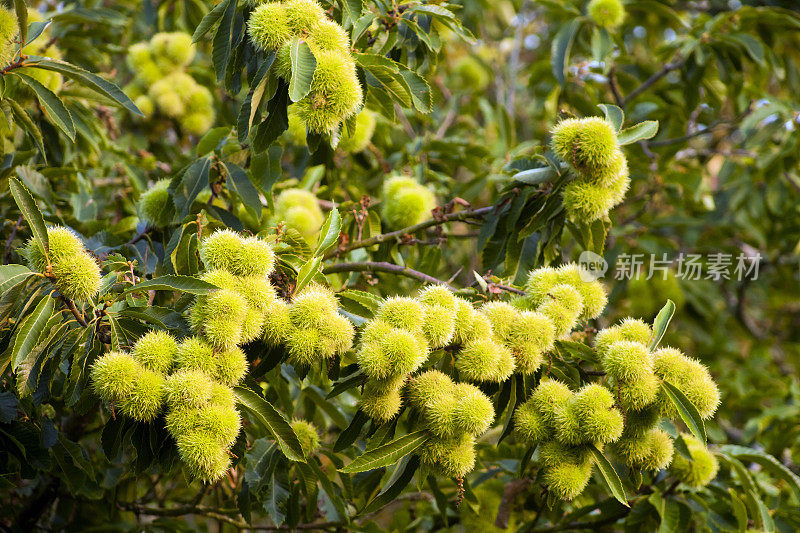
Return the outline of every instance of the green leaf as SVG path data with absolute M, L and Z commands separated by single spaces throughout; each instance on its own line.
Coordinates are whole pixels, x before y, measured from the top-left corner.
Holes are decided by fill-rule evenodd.
M 217 5 L 205 15 L 196 28 L 192 36 L 192 42 L 195 43 L 199 41 L 219 20 L 222 16 L 227 8 L 231 0 L 225 0 Z
M 41 213 L 38 208 L 34 199 L 30 192 L 18 178 L 14 177 L 9 177 L 9 187 L 17 205 L 23 215 L 30 225 L 34 237 L 44 250 L 47 255 L 49 252 L 49 240 L 47 230 Z
M 138 291 L 159 290 L 173 290 L 198 295 L 204 295 L 218 289 L 218 287 L 207 282 L 193 277 L 177 275 L 165 275 L 159 277 L 144 281 L 128 288 L 123 293 L 123 295 Z
M 28 9 L 25 0 L 14 0 L 14 4 L 19 30 L 19 42 L 27 42 L 28 22 Z
M 256 152 L 264 152 L 288 127 L 288 115 L 287 111 L 288 101 L 288 89 L 285 82 L 281 80 L 274 95 L 267 105 L 268 115 L 258 126 L 252 140 L 253 147 Z
M 742 500 L 738 496 L 733 488 L 727 488 L 731 499 L 731 505 L 733 513 L 736 519 L 738 528 L 737 531 L 743 533 L 747 530 L 748 520 L 747 508 Z
M 410 482 L 419 466 L 420 461 L 417 455 L 409 455 L 398 464 L 389 480 L 386 484 L 381 492 L 370 501 L 367 504 L 359 513 L 361 515 L 378 510 L 397 498 L 402 491 Z
M 26 68 L 11 71 L 12 74 L 18 77 L 35 92 L 40 103 L 47 113 L 49 119 L 71 139 L 74 143 L 76 132 L 75 126 L 71 115 L 59 97 L 49 89 L 43 85 L 37 80 L 24 73 Z
M 320 256 L 315 256 L 306 262 L 301 268 L 298 274 L 295 290 L 295 294 L 297 294 L 312 280 L 314 276 L 319 270 L 322 260 Z
M 33 121 L 28 113 L 14 100 L 10 98 L 3 98 L 3 101 L 9 104 L 15 119 L 23 129 L 31 138 L 46 163 L 46 155 L 43 143 L 43 136 L 39 128 Z
M 342 0 L 342 10 L 345 17 L 342 24 L 345 29 L 349 28 L 361 15 L 363 8 L 363 0 Z
M 677 388 L 666 381 L 661 381 L 662 389 L 675 406 L 681 418 L 695 437 L 705 444 L 707 440 L 704 424 L 699 412 L 689 399 Z
M 212 59 L 218 83 L 222 81 L 230 58 L 231 50 L 231 30 L 237 2 L 232 0 L 227 0 L 226 8 L 219 26 L 213 38 Z
M 230 178 L 227 182 L 239 196 L 245 205 L 253 214 L 257 218 L 261 216 L 262 206 L 258 190 L 252 182 L 246 171 L 237 165 L 226 161 L 224 165 Z
M 27 316 L 23 321 L 17 334 L 11 356 L 11 369 L 15 371 L 22 361 L 26 359 L 29 353 L 33 350 L 42 334 L 55 309 L 55 299 L 48 294 L 41 300 L 32 313 Z
M 628 145 L 645 139 L 649 139 L 655 136 L 658 131 L 659 125 L 658 121 L 645 121 L 619 132 L 618 136 L 619 144 L 622 145 Z
M 227 138 L 231 131 L 229 126 L 213 128 L 203 135 L 199 141 L 196 149 L 198 157 L 204 156 L 210 152 L 221 148 L 224 140 Z
M 344 473 L 352 473 L 363 472 L 391 465 L 395 463 L 403 457 L 414 451 L 425 443 L 429 437 L 426 431 L 422 430 L 402 436 L 386 444 L 373 449 L 362 454 L 345 467 L 338 470 Z
M 58 60 L 45 59 L 36 61 L 35 67 L 58 72 L 90 89 L 99 94 L 108 98 L 137 115 L 143 117 L 144 115 L 125 93 L 115 84 L 106 80 L 95 74 L 64 61 Z
M 798 501 L 800 501 L 800 477 L 795 474 L 774 457 L 771 455 L 759 450 L 743 446 L 735 445 L 723 445 L 718 449 L 743 461 L 747 461 L 759 464 L 765 469 L 770 471 L 778 477 L 782 479 L 786 482 Z
M 624 119 L 624 113 L 622 109 L 615 105 L 607 104 L 599 104 L 598 106 L 604 113 L 607 120 L 613 125 L 616 132 L 619 133 L 621 129 Z
M 623 485 L 618 475 L 609 461 L 593 443 L 589 448 L 593 455 L 600 471 L 610 490 L 615 499 L 627 507 L 630 507 L 627 501 L 627 496 Z
M 289 87 L 289 97 L 293 102 L 297 102 L 307 95 L 310 90 L 317 64 L 316 58 L 315 58 L 306 42 L 300 40 L 299 36 L 295 36 L 292 40 L 290 45 L 291 77 Z
M 424 78 L 416 72 L 406 68 L 400 70 L 400 74 L 405 83 L 406 88 L 411 96 L 415 108 L 419 111 L 426 114 L 431 112 L 433 104 L 430 86 Z
M 26 266 L 17 264 L 10 264 L 6 265 L 0 265 L 0 294 L 3 294 L 8 289 L 27 278 L 32 274 L 31 270 Z
M 352 289 L 348 289 L 337 293 L 337 297 L 344 298 L 354 301 L 374 313 L 378 310 L 383 301 L 380 297 L 368 292 Z
M 335 207 L 331 209 L 331 210 L 326 220 L 321 229 L 319 241 L 313 256 L 322 256 L 332 247 L 338 242 L 342 224 L 341 216 Z
M 676 309 L 675 303 L 668 299 L 664 307 L 660 310 L 653 323 L 653 333 L 649 343 L 649 348 L 651 351 L 656 348 L 663 337 Z
M 207 156 L 197 160 L 188 167 L 181 177 L 175 192 L 173 199 L 175 206 L 180 218 L 184 218 L 190 213 L 192 204 L 199 193 L 209 185 L 209 175 L 211 163 L 211 158 Z
M 35 21 L 31 23 L 28 27 L 28 35 L 26 40 L 22 48 L 23 49 L 29 44 L 38 38 L 44 31 L 52 22 L 52 19 L 41 21 Z
M 290 460 L 304 462 L 304 455 L 300 443 L 285 416 L 268 402 L 253 391 L 241 386 L 236 386 L 233 391 L 241 405 L 257 416 L 258 420 L 268 429 L 277 442 L 285 456 Z
M 512 176 L 512 180 L 529 185 L 538 185 L 543 183 L 547 183 L 559 176 L 551 167 L 547 166 L 545 167 L 530 169 L 519 172 Z
M 551 52 L 551 65 L 552 71 L 556 79 L 561 86 L 565 85 L 566 79 L 565 74 L 569 60 L 570 51 L 576 35 L 583 22 L 583 18 L 575 18 L 561 28 L 554 38 L 552 43 Z

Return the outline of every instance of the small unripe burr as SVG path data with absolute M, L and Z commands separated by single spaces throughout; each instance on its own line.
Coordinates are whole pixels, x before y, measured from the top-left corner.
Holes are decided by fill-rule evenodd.
M 252 12 L 247 23 L 247 27 L 251 42 L 259 49 L 268 50 L 276 50 L 292 39 L 293 32 L 289 25 L 289 21 L 283 4 L 279 2 L 261 4 Z
M 489 320 L 495 335 L 500 339 L 504 341 L 510 338 L 514 332 L 515 326 L 519 317 L 520 311 L 507 303 L 495 301 L 486 303 L 480 308 L 480 312 L 484 314 Z
M 201 241 L 200 248 L 200 256 L 207 269 L 221 269 L 240 276 L 266 276 L 270 274 L 274 267 L 275 256 L 270 244 L 256 237 L 242 237 L 235 232 L 226 229 L 216 231 Z
M 419 449 L 421 463 L 431 469 L 435 473 L 443 477 L 452 478 L 462 477 L 468 473 L 474 468 L 475 460 L 474 437 L 468 434 L 464 434 L 455 437 L 445 438 L 432 438 L 424 446 Z
M 551 147 L 557 155 L 579 173 L 593 173 L 606 167 L 611 163 L 619 146 L 613 125 L 602 117 L 587 117 L 585 118 L 572 118 L 563 120 L 556 125 L 552 132 Z
M 490 399 L 476 386 L 465 383 L 458 383 L 453 386 L 451 394 L 456 401 L 453 409 L 455 433 L 466 433 L 473 436 L 478 436 L 484 433 L 494 420 L 494 409 Z
M 136 375 L 131 388 L 122 399 L 119 406 L 122 414 L 141 422 L 148 422 L 154 419 L 160 412 L 164 402 L 165 392 L 163 375 L 138 365 Z
M 435 305 L 443 307 L 454 313 L 455 310 L 457 299 L 449 289 L 441 285 L 429 285 L 420 291 L 419 300 L 426 305 Z
M 101 280 L 100 269 L 96 262 L 85 250 L 82 242 L 76 234 L 67 228 L 60 226 L 54 226 L 47 229 L 49 245 L 47 255 L 36 239 L 30 239 L 22 252 L 32 269 L 44 274 L 49 274 L 53 276 L 56 288 L 67 298 L 74 300 L 88 300 L 98 292 Z
M 625 425 L 623 433 L 624 437 L 632 436 L 636 437 L 640 437 L 648 432 L 657 425 L 661 418 L 660 408 L 655 404 L 649 406 L 640 410 L 628 409 L 625 414 Z
M 400 176 L 396 176 L 391 178 L 384 183 L 382 201 L 382 216 L 392 230 L 416 225 L 432 217 L 431 211 L 436 205 L 436 200 L 432 191 L 411 178 Z
M 385 332 L 385 336 L 362 345 L 361 349 L 357 355 L 359 364 L 367 376 L 376 379 L 386 379 L 394 376 L 408 374 L 416 370 L 428 359 L 428 348 L 424 341 L 412 332 L 397 328 L 389 327 Z
M 455 330 L 455 318 L 454 311 L 450 308 L 434 304 L 425 305 L 425 316 L 422 328 L 423 333 L 432 348 L 441 348 L 448 345 L 452 341 Z
M 165 383 L 166 399 L 169 409 L 194 408 L 202 408 L 210 402 L 212 396 L 214 383 L 208 375 L 199 370 L 188 369 L 186 370 L 179 370 L 167 377 Z
M 551 493 L 564 500 L 572 500 L 584 490 L 591 476 L 593 461 L 590 454 L 584 448 L 566 446 L 555 441 L 549 441 L 542 446 L 540 452 L 540 460 L 543 466 L 543 479 Z
M 296 33 L 307 31 L 317 23 L 327 18 L 324 9 L 314 0 L 287 0 L 283 2 L 291 30 Z
M 207 482 L 212 482 L 222 477 L 230 467 L 230 459 L 227 448 L 218 442 L 217 436 L 203 431 L 193 431 L 176 437 L 177 446 L 180 457 L 192 476 Z
M 556 328 L 552 320 L 544 314 L 539 312 L 524 311 L 517 314 L 511 324 L 511 328 L 505 336 L 506 345 L 514 355 L 516 371 L 525 374 L 533 374 L 541 365 L 545 353 L 553 348 L 556 335 Z
M 155 34 L 151 39 L 149 46 L 151 56 L 155 59 L 160 68 L 164 73 L 187 66 L 191 62 L 194 57 L 195 51 L 190 34 L 182 32 L 164 32 Z
M 590 0 L 587 6 L 587 12 L 590 18 L 599 26 L 604 28 L 613 29 L 619 26 L 622 22 L 625 16 L 625 9 L 622 0 Z
M 638 343 L 647 346 L 652 335 L 652 330 L 650 325 L 639 319 L 629 318 L 622 320 L 620 324 L 601 330 L 596 336 L 594 342 L 594 347 L 601 359 L 605 357 L 611 345 L 619 341 L 629 341 Z
M 165 331 L 151 330 L 139 339 L 134 345 L 131 352 L 134 358 L 146 368 L 163 374 L 167 374 L 171 371 L 177 351 L 177 344 L 174 337 Z
M 670 464 L 673 454 L 673 446 L 672 441 L 668 434 L 659 428 L 653 428 L 641 436 L 624 436 L 611 446 L 613 450 L 628 466 L 653 471 L 665 468 Z
M 599 443 L 604 444 L 616 441 L 621 435 L 623 431 L 623 417 L 619 410 L 614 407 L 614 395 L 605 387 L 598 384 L 587 384 L 575 393 L 568 405 L 568 410 L 574 413 L 578 421 L 583 442 Z
M 528 401 L 534 406 L 537 412 L 541 415 L 544 422 L 551 427 L 555 426 L 558 411 L 564 407 L 569 401 L 572 396 L 572 391 L 564 384 L 556 380 L 548 379 L 540 382 L 539 386 L 535 389 Z
M 425 309 L 423 305 L 419 300 L 408 297 L 390 297 L 383 302 L 376 313 L 376 319 L 381 320 L 395 327 L 417 330 L 422 328 L 423 323 L 425 316 Z
M 618 381 L 613 378 L 609 378 L 609 386 L 613 389 L 619 389 L 619 401 L 620 405 L 625 411 L 632 410 L 642 410 L 650 406 L 656 401 L 660 386 L 658 378 L 653 374 L 646 374 L 639 378 L 626 381 Z
M 204 307 L 205 320 L 202 325 L 202 329 L 208 341 L 215 347 L 221 349 L 230 349 L 242 342 L 242 328 L 248 308 L 246 301 L 236 292 L 224 288 L 207 296 Z
M 502 382 L 509 378 L 515 369 L 514 356 L 509 350 L 490 338 L 477 338 L 468 342 L 459 353 L 455 364 L 461 378 L 481 382 Z
M 361 410 L 370 417 L 381 422 L 390 420 L 396 416 L 402 405 L 402 401 L 397 380 L 368 380 L 365 385 L 361 398 L 360 405 Z
M 653 354 L 655 371 L 658 376 L 680 389 L 699 411 L 702 418 L 707 419 L 713 416 L 720 402 L 720 393 L 707 368 L 700 362 L 686 356 L 675 348 L 664 347 L 657 350 Z M 664 416 L 674 418 L 677 414 L 676 407 L 662 391 L 658 399 L 658 403 Z
M 525 298 L 535 308 L 547 301 L 551 289 L 557 285 L 566 284 L 577 290 L 581 297 L 584 308 L 581 317 L 585 319 L 598 317 L 605 307 L 608 299 L 603 285 L 598 281 L 585 281 L 582 277 L 582 267 L 575 263 L 568 263 L 556 268 L 546 266 L 535 269 L 530 272 L 525 288 L 526 292 Z
M 454 383 L 450 377 L 438 370 L 432 369 L 424 372 L 412 378 L 409 382 L 406 391 L 406 396 L 411 406 L 420 411 L 425 410 L 427 405 L 440 398 L 450 395 Z
M 234 386 L 242 380 L 247 372 L 248 366 L 247 358 L 243 351 L 237 347 L 223 351 L 217 353 L 215 359 L 216 364 L 213 377 L 222 384 L 230 386 Z
M 350 40 L 348 34 L 340 25 L 333 21 L 326 18 L 319 19 L 308 28 L 308 39 L 313 51 L 319 50 L 326 51 L 336 51 L 343 54 L 349 54 L 350 50 Z
M 319 434 L 317 429 L 314 424 L 308 421 L 296 418 L 290 424 L 301 445 L 302 450 L 305 457 L 308 457 L 316 451 L 320 444 Z
M 652 374 L 654 369 L 653 358 L 646 346 L 637 342 L 622 340 L 610 345 L 602 360 L 603 367 L 609 376 L 624 382 L 632 381 L 643 379 Z
M 365 108 L 356 117 L 355 131 L 351 134 L 344 133 L 337 147 L 343 151 L 349 153 L 357 153 L 366 149 L 370 142 L 374 133 L 376 126 L 376 122 L 375 113 Z
M 539 412 L 536 403 L 529 400 L 519 406 L 514 415 L 514 426 L 516 437 L 530 446 L 535 446 L 544 442 L 552 437 L 552 428 L 545 421 Z
M 316 197 L 312 192 L 301 189 L 286 189 L 275 198 L 275 210 L 273 219 L 275 224 L 283 222 L 289 227 L 298 231 L 307 242 L 314 243 L 325 218 Z
M 293 329 L 289 312 L 289 306 L 280 300 L 275 300 L 264 313 L 264 317 L 263 338 L 268 345 L 275 346 L 284 342 Z
M 683 482 L 692 487 L 697 488 L 701 488 L 707 485 L 715 478 L 719 468 L 718 462 L 715 456 L 709 451 L 705 445 L 693 436 L 689 434 L 680 434 L 689 452 L 691 460 L 689 460 L 680 454 L 675 454 L 670 467 L 670 472 Z
M 141 365 L 129 354 L 118 352 L 111 352 L 98 358 L 92 365 L 90 375 L 94 392 L 103 400 L 111 403 L 120 402 L 129 392 L 133 387 Z
M 94 258 L 83 252 L 68 259 L 52 265 L 52 273 L 55 278 L 56 288 L 66 297 L 73 300 L 82 301 L 90 299 L 97 294 L 101 281 L 101 273 L 98 265 Z
M 335 296 L 327 289 L 318 285 L 309 285 L 301 292 L 295 296 L 290 307 L 289 311 L 292 322 L 296 327 L 307 327 L 316 328 L 326 321 L 329 316 L 337 314 L 337 302 Z
M 556 338 L 561 338 L 567 335 L 577 324 L 578 318 L 583 314 L 583 300 L 578 291 L 568 284 L 560 284 L 550 288 L 548 292 L 548 297 L 538 306 L 536 310 L 547 317 L 551 320 L 555 329 Z
M 237 410 L 231 406 L 212 403 L 201 408 L 183 407 L 169 410 L 165 418 L 166 428 L 173 437 L 177 438 L 181 435 L 192 432 L 199 431 L 205 434 L 215 436 L 217 443 L 221 446 L 229 447 L 234 443 L 241 429 L 241 418 Z
M 141 194 L 137 205 L 140 216 L 144 221 L 157 227 L 163 227 L 169 225 L 174 215 L 174 206 L 168 190 L 171 180 L 165 178 L 156 182 L 153 186 Z M 139 106 L 140 110 L 147 115 L 144 109 Z
M 317 65 L 308 95 L 296 103 L 298 115 L 310 131 L 323 134 L 330 134 L 345 120 L 356 114 L 363 104 L 363 91 L 358 78 L 352 57 L 337 51 L 315 50 L 314 54 L 317 61 Z

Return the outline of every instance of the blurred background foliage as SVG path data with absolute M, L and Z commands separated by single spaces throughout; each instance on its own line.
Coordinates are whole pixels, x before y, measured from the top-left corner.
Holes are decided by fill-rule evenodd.
M 679 254 L 762 255 L 757 280 L 606 280 L 611 296 L 607 314 L 595 325 L 599 329 L 628 314 L 651 320 L 669 297 L 679 308 L 664 340 L 708 364 L 724 394 L 720 411 L 708 426 L 709 442 L 738 444 L 768 453 L 796 474 L 800 460 L 800 330 L 798 117 L 800 112 L 800 19 L 794 2 L 733 0 L 629 0 L 621 26 L 604 29 L 587 16 L 585 3 L 575 0 L 457 0 L 446 7 L 454 18 L 408 8 L 441 5 L 437 2 L 321 1 L 354 37 L 354 50 L 390 58 L 428 81 L 420 101 L 385 90 L 366 72 L 367 107 L 375 113 L 375 132 L 366 148 L 351 154 L 312 134 L 306 139 L 266 127 L 272 103 L 266 96 L 250 115 L 241 108 L 252 103 L 260 61 L 241 29 L 250 5 L 235 2 L 225 55 L 215 26 L 198 40 L 196 56 L 186 71 L 213 94 L 217 122 L 205 136 L 186 133 L 177 120 L 155 113 L 142 118 L 68 76 L 54 91 L 69 109 L 77 129 L 72 142 L 30 92 L 4 73 L 1 106 L 0 209 L 4 264 L 23 263 L 18 251 L 31 232 L 8 191 L 9 177 L 19 177 L 33 193 L 46 220 L 75 228 L 99 258 L 131 258 L 136 276 L 197 273 L 174 263 L 187 235 L 197 230 L 196 223 L 274 234 L 273 196 L 290 187 L 313 191 L 325 213 L 335 204 L 342 216 L 342 245 L 381 234 L 381 185 L 388 175 L 403 172 L 430 186 L 446 214 L 463 207 L 499 206 L 480 220 L 433 226 L 410 237 L 348 252 L 348 262 L 388 262 L 471 289 L 475 300 L 497 297 L 498 284 L 520 285 L 531 267 L 577 259 L 584 248 L 565 222 L 553 184 L 529 184 L 513 178 L 520 170 L 544 166 L 548 132 L 559 117 L 600 115 L 599 104 L 615 104 L 625 111 L 626 127 L 648 119 L 660 122 L 658 135 L 626 148 L 633 183 L 624 203 L 613 212 L 603 255 L 611 264 L 626 253 L 677 259 Z M 138 433 L 119 432 L 140 445 L 125 446 L 107 435 L 96 400 L 17 400 L 12 392 L 0 393 L 2 460 L 0 524 L 9 530 L 115 529 L 182 530 L 231 528 L 225 508 L 296 524 L 318 520 L 317 510 L 290 510 L 261 501 L 275 482 L 297 497 L 289 469 L 265 464 L 265 439 L 238 449 L 255 506 L 235 477 L 206 490 L 152 468 Z M 598 483 L 573 503 L 546 508 L 541 495 L 514 481 L 520 463 L 518 447 L 485 443 L 466 503 L 456 508 L 456 487 L 448 482 L 428 493 L 412 486 L 382 512 L 369 514 L 351 526 L 363 530 L 491 529 L 500 524 L 526 531 L 560 531 L 588 523 L 596 528 L 686 530 L 800 529 L 800 502 L 784 477 L 756 465 L 749 469 L 763 502 L 747 501 L 743 526 L 735 492 L 746 476 L 723 464 L 719 480 L 703 491 L 669 499 L 657 488 L 630 512 L 615 503 Z M 126 59 L 128 47 L 167 30 L 192 34 L 215 5 L 208 1 L 80 1 L 30 3 L 50 25 L 40 38 L 71 63 L 124 87 L 137 76 Z M 322 441 L 333 444 L 353 410 L 353 395 L 325 402 L 326 391 L 295 387 L 296 378 L 277 367 L 265 376 L 288 416 L 294 408 L 329 429 Z M 387 272 L 333 272 L 329 282 L 381 296 L 413 293 L 421 281 Z M 150 227 L 138 216 L 137 199 L 160 179 L 171 179 L 180 213 L 167 227 Z M 281 261 L 290 279 L 313 254 L 298 236 L 288 231 Z M 339 525 L 341 490 L 321 484 L 325 493 L 319 513 L 327 529 Z M 42 150 L 6 100 L 14 97 L 41 132 Z M 354 478 L 344 497 L 379 485 L 382 473 Z M 192 177 L 202 190 L 181 198 L 181 186 Z M 87 354 L 98 355 L 103 331 L 86 345 Z M 3 320 L 3 350 L 7 350 L 13 320 Z M 24 460 L 14 464 L 10 447 L 23 449 Z M 324 462 L 342 462 L 329 446 Z M 14 388 L 5 369 L 2 390 Z

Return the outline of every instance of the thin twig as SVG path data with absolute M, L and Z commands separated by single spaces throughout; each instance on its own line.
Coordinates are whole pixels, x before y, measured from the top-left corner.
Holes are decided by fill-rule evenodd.
M 409 268 L 387 262 L 368 262 L 357 262 L 339 263 L 325 267 L 323 271 L 325 275 L 336 273 L 349 272 L 385 272 L 404 276 L 421 281 L 434 284 L 442 285 L 455 292 L 455 288 L 445 281 Z
M 405 228 L 391 232 L 377 235 L 366 239 L 356 241 L 339 247 L 325 254 L 324 258 L 329 259 L 338 255 L 347 253 L 356 249 L 368 247 L 390 241 L 400 239 L 403 235 L 412 234 L 425 229 L 450 222 L 458 222 L 473 218 L 480 218 L 498 207 L 496 206 L 489 206 L 477 209 L 469 209 L 459 212 L 444 214 L 436 218 Z
M 647 90 L 672 71 L 678 69 L 685 63 L 685 59 L 679 59 L 666 64 L 658 71 L 645 81 L 637 88 L 628 95 L 622 100 L 622 107 L 625 107 L 628 103 L 639 95 Z

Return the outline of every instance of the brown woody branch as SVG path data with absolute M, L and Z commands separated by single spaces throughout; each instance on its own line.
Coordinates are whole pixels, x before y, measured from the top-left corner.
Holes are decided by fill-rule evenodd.
M 390 273 L 407 277 L 421 281 L 434 284 L 442 285 L 452 291 L 457 290 L 448 283 L 448 282 L 409 268 L 387 262 L 356 262 L 340 263 L 328 266 L 323 269 L 323 274 L 327 275 L 330 274 L 348 272 L 381 272 Z
M 497 206 L 489 206 L 476 209 L 469 209 L 459 212 L 443 214 L 433 219 L 405 228 L 391 232 L 381 234 L 365 239 L 346 244 L 325 254 L 324 258 L 329 259 L 338 255 L 347 253 L 356 249 L 368 247 L 390 241 L 395 240 L 401 240 L 405 234 L 412 234 L 421 231 L 430 227 L 441 225 L 450 222 L 458 222 L 476 218 L 480 218 L 497 208 Z

